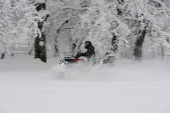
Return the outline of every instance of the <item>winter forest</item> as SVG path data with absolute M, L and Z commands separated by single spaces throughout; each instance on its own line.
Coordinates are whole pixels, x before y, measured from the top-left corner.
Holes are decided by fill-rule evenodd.
M 166 58 L 170 56 L 170 26 L 170 10 L 168 7 L 170 1 L 162 0 L 1 0 L 0 3 L 1 14 L 0 19 L 0 37 L 1 59 L 5 58 L 5 54 L 10 54 L 15 56 L 15 54 L 20 53 L 34 54 L 36 59 L 42 57 L 46 63 L 46 57 L 54 57 L 63 56 L 69 54 L 74 55 L 85 48 L 83 44 L 86 40 L 90 40 L 95 46 L 97 57 L 102 57 L 107 52 L 114 52 L 117 56 L 117 58 L 123 58 L 140 60 L 144 58 L 150 59 L 159 57 Z
M 0 113 L 170 113 L 170 22 L 170 0 L 0 0 Z M 95 63 L 90 63 L 88 58 L 82 56 L 78 59 L 75 59 L 77 54 L 86 52 L 85 41 L 90 41 L 95 49 Z M 70 59 L 68 64 L 63 61 L 70 56 L 74 59 Z M 114 58 L 109 60 L 105 58 Z M 82 62 L 76 62 L 77 60 Z

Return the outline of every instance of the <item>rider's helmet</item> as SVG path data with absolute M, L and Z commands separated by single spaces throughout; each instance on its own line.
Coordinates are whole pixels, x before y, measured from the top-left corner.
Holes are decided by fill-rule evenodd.
M 85 41 L 85 47 L 86 49 L 93 44 L 89 41 Z

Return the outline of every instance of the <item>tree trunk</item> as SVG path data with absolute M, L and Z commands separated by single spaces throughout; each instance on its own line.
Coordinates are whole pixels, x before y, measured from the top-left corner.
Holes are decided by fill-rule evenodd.
M 161 46 L 161 56 L 163 60 L 165 56 L 164 49 L 164 48 L 161 44 L 160 48 Z
M 76 47 L 76 43 L 72 43 L 71 48 L 71 52 L 74 56 L 76 54 L 75 51 Z
M 40 61 L 46 62 L 46 42 L 45 38 L 46 40 L 45 35 L 46 34 L 42 33 L 42 37 L 37 36 L 35 39 L 35 58 L 39 58 L 42 60 Z
M 45 15 L 45 18 L 43 22 L 38 21 L 40 22 L 38 22 L 38 27 L 40 30 L 42 34 L 41 38 L 39 34 L 35 39 L 35 45 L 34 43 L 35 49 L 35 58 L 38 58 L 42 60 L 40 61 L 46 62 L 47 61 L 46 56 L 46 40 L 45 31 L 43 30 L 44 24 L 44 23 L 47 19 L 49 16 L 50 15 Z M 46 4 L 44 3 L 37 3 L 36 6 L 37 11 L 44 10 L 46 9 Z
M 55 48 L 54 53 L 55 58 L 56 57 L 60 55 L 59 52 L 58 46 L 57 43 L 57 37 L 55 37 L 54 50 Z
M 113 34 L 113 37 L 111 42 L 111 46 L 112 46 L 111 50 L 116 53 L 118 49 L 118 44 L 117 46 L 118 39 L 117 41 L 117 36 Z
M 5 53 L 2 53 L 1 55 L 1 59 L 4 59 L 5 55 Z
M 45 62 L 47 61 L 46 54 L 46 37 L 45 33 L 42 33 L 42 39 L 40 43 L 43 43 L 41 44 L 40 44 L 42 49 L 41 50 L 41 59 L 44 63 Z
M 41 58 L 41 50 L 40 52 L 41 48 L 39 44 L 40 40 L 39 36 L 38 35 L 35 39 L 35 46 L 34 44 L 35 50 L 35 58 Z
M 28 53 L 31 57 L 31 54 L 33 49 L 32 47 Z
M 137 39 L 135 45 L 134 51 L 134 55 L 136 60 L 141 61 L 142 55 L 142 47 L 146 33 L 146 26 L 143 31 L 140 31 L 140 34 Z

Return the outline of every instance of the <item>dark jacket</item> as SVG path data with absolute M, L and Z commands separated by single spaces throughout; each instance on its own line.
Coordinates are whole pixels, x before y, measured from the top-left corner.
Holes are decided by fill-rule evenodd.
M 76 59 L 77 59 L 82 56 L 87 57 L 87 58 L 89 61 L 91 57 L 95 55 L 95 49 L 93 45 L 91 43 L 87 48 L 86 46 L 87 51 L 83 53 L 79 53 L 76 55 Z

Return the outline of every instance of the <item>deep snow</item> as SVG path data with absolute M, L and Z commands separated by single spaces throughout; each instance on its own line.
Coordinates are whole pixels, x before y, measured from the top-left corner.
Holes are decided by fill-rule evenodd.
M 138 63 L 128 60 L 120 60 L 115 62 L 115 66 L 111 67 L 103 66 L 88 66 L 80 64 L 76 65 L 71 68 L 60 66 L 58 64 L 59 59 L 49 59 L 46 64 L 27 56 L 23 57 L 17 57 L 11 58 L 9 57 L 3 60 L 0 60 L 0 113 L 170 113 L 170 62 L 167 62 L 159 60 L 145 61 Z

